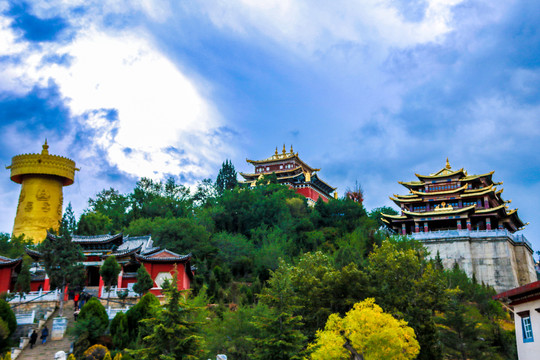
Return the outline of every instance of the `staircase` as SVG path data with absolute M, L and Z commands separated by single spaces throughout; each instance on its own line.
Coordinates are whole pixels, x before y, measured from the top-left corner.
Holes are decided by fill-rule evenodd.
M 38 338 L 32 350 L 29 345 L 21 352 L 17 358 L 17 360 L 53 360 L 56 352 L 61 351 L 65 351 L 67 355 L 70 350 L 72 341 L 66 333 L 63 339 L 59 340 L 51 340 L 52 326 L 54 317 L 59 316 L 59 310 L 56 310 L 54 314 L 48 319 L 45 325 L 49 328 L 49 335 L 46 344 L 41 345 L 41 332 L 38 330 Z M 64 309 L 63 314 L 68 320 L 68 329 L 73 326 L 74 321 L 73 314 L 74 309 L 72 300 L 64 304 Z

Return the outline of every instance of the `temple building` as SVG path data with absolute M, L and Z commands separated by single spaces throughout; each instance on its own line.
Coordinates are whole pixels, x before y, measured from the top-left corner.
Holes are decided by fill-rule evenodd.
M 154 246 L 151 236 L 129 237 L 120 233 L 113 235 L 83 236 L 73 236 L 72 241 L 80 245 L 85 256 L 84 264 L 86 271 L 86 291 L 98 297 L 116 297 L 116 289 L 125 289 L 131 292 L 131 296 L 135 296 L 131 289 L 137 281 L 137 271 L 140 266 L 144 266 L 154 281 L 154 287 L 149 291 L 157 295 L 161 295 L 162 286 L 165 280 L 171 280 L 175 264 L 178 272 L 178 279 L 177 286 L 179 290 L 189 289 L 193 278 L 193 268 L 191 264 L 191 254 L 179 255 L 169 250 Z M 104 283 L 99 272 L 101 266 L 106 258 L 114 255 L 122 268 L 118 278 L 118 284 L 112 294 L 104 294 Z M 42 267 L 32 275 L 31 290 L 36 291 L 40 289 L 45 291 L 51 289 L 48 278 Z M 27 254 L 31 256 L 38 264 L 42 255 L 34 250 L 26 249 Z M 47 237 L 53 241 L 57 238 L 48 232 Z
M 502 183 L 492 181 L 493 171 L 486 174 L 476 175 L 468 175 L 464 169 L 453 170 L 447 160 L 445 167 L 430 175 L 416 175 L 418 181 L 398 182 L 409 190 L 409 194 L 390 197 L 400 208 L 402 214 L 396 215 L 383 214 L 382 220 L 394 233 L 410 236 L 423 242 L 433 258 L 438 252 L 445 267 L 450 268 L 456 262 L 471 277 L 475 275 L 477 279 L 493 286 L 498 291 L 502 291 L 526 284 L 536 280 L 532 246 L 523 235 L 517 234 L 525 225 L 519 217 L 516 209 L 510 210 L 507 205 L 511 200 L 505 201 L 502 197 L 503 189 L 497 190 Z
M 6 168 L 11 170 L 11 180 L 22 185 L 13 229 L 13 235 L 18 236 L 23 234 L 28 238 L 32 238 L 35 244 L 45 240 L 48 228 L 58 230 L 59 223 L 62 218 L 63 195 L 62 188 L 74 183 L 74 174 L 77 169 L 74 161 L 64 157 L 49 154 L 47 141 L 45 140 L 41 154 L 26 154 L 14 156 L 11 164 Z
M 317 173 L 320 169 L 312 168 L 299 158 L 298 153 L 295 154 L 291 145 L 290 152 L 287 152 L 284 144 L 281 154 L 276 148 L 274 155 L 264 160 L 245 160 L 255 167 L 253 173 L 239 173 L 246 180 L 241 183 L 252 186 L 256 186 L 257 181 L 266 175 L 275 173 L 280 184 L 285 184 L 291 187 L 298 193 L 307 198 L 309 204 L 313 205 L 319 198 L 326 202 L 332 197 L 332 192 L 336 198 L 337 196 L 336 188 L 332 187 L 320 179 Z

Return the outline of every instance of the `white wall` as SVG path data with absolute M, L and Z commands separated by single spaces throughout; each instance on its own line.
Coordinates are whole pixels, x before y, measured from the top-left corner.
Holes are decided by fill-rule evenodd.
M 540 299 L 517 305 L 514 306 L 515 318 L 515 326 L 516 340 L 518 351 L 518 356 L 519 360 L 536 360 L 540 359 L 540 313 L 534 309 L 540 309 Z M 532 342 L 524 343 L 522 331 L 521 318 L 518 313 L 526 310 L 530 310 L 531 323 L 533 331 L 533 335 L 534 341 Z

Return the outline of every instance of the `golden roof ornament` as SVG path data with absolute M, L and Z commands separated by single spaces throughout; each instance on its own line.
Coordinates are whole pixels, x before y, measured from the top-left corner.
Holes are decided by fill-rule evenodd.
M 445 168 L 447 169 L 451 169 L 451 165 L 450 167 L 448 156 L 446 160 L 446 164 Z
M 278 149 L 276 146 L 275 153 L 276 157 L 278 154 Z
M 47 143 L 47 139 L 45 139 L 45 141 L 43 145 L 42 146 L 42 150 L 41 154 L 44 155 L 49 155 L 48 149 L 49 147 Z
M 283 144 L 283 148 L 282 152 L 285 156 L 286 152 L 286 148 L 285 144 Z
M 293 154 L 294 154 L 293 150 L 293 146 L 291 143 L 290 153 Z

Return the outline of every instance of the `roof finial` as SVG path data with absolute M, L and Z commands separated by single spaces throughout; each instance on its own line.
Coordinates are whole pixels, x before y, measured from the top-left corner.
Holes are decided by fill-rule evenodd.
M 448 157 L 447 156 L 446 163 L 446 169 L 451 169 L 451 167 L 449 163 Z
M 290 153 L 293 154 L 294 154 L 293 150 L 293 146 L 291 143 Z
M 283 144 L 283 148 L 282 153 L 285 154 L 286 154 L 286 149 L 285 144 Z
M 48 149 L 49 147 L 47 143 L 47 139 L 45 139 L 44 145 L 42 147 L 42 153 L 40 154 L 44 155 L 48 155 L 49 154 Z
M 276 146 L 275 153 L 276 157 L 278 154 L 278 149 Z

